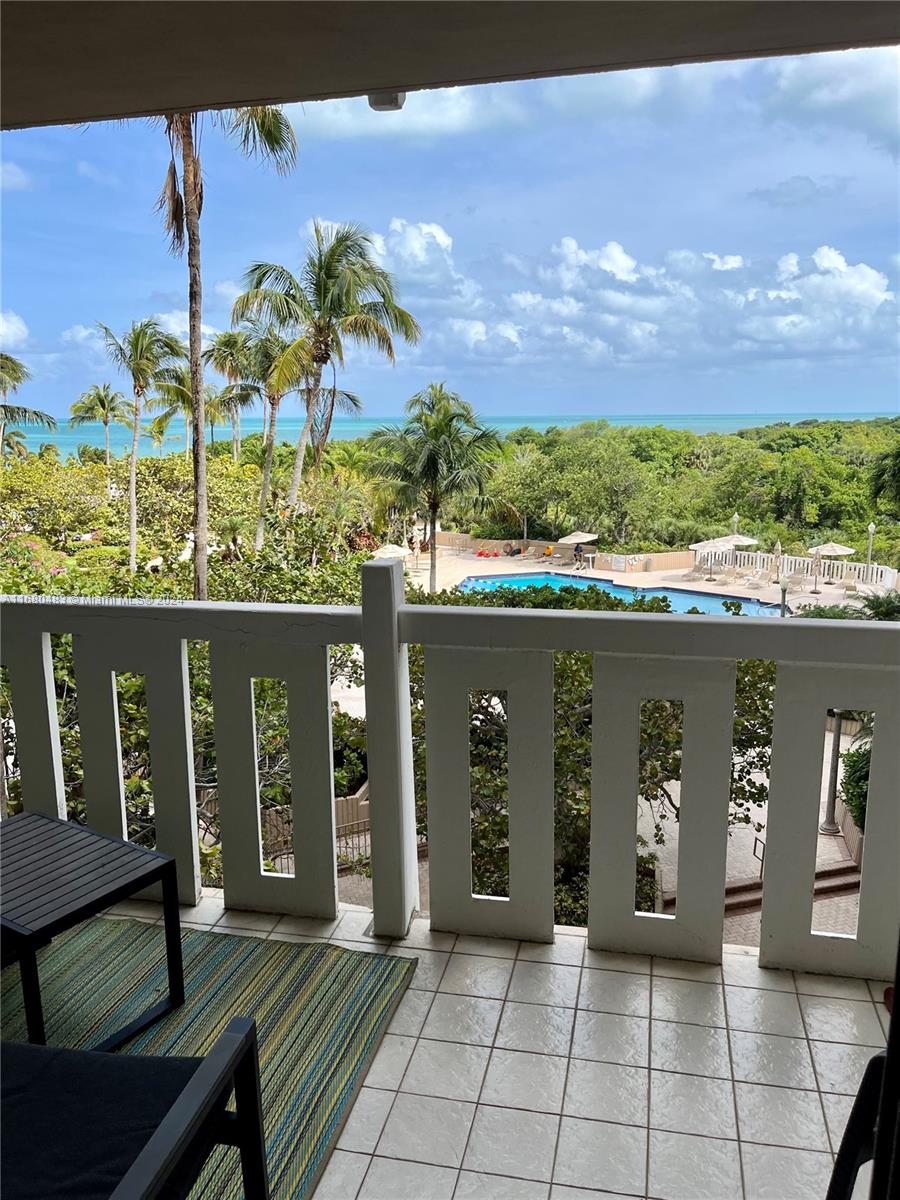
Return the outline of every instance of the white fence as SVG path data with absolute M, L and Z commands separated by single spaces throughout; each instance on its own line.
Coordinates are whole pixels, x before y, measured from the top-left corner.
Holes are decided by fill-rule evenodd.
M 875 563 L 864 563 L 842 559 L 822 559 L 818 571 L 819 582 L 829 581 L 837 583 L 849 581 L 868 586 L 875 586 L 889 589 L 897 586 L 898 573 L 896 569 Z M 744 551 L 723 550 L 696 554 L 696 559 L 704 564 L 712 563 L 715 568 L 734 566 L 741 570 L 773 572 L 775 565 L 775 555 L 759 551 Z M 784 554 L 781 559 L 780 576 L 786 579 L 792 575 L 799 575 L 811 580 L 815 578 L 814 560 L 808 556 L 797 556 Z
M 760 960 L 768 965 L 880 978 L 892 968 L 900 909 L 900 628 L 889 624 L 638 614 L 406 606 L 400 563 L 385 561 L 364 566 L 362 609 L 184 603 L 179 605 L 28 598 L 4 604 L 2 660 L 9 667 L 25 806 L 64 816 L 64 800 L 50 634 L 73 633 L 88 822 L 107 833 L 124 834 L 124 809 L 114 671 L 137 671 L 146 675 L 153 793 L 159 848 L 177 856 L 182 900 L 191 903 L 199 892 L 186 640 L 210 643 L 226 905 L 328 917 L 336 911 L 334 808 L 331 763 L 328 646 L 358 642 L 365 650 L 374 927 L 382 935 L 402 935 L 419 901 L 407 644 L 425 646 L 427 781 L 432 926 L 439 929 L 547 940 L 553 937 L 553 651 L 578 650 L 594 654 L 593 761 L 589 942 L 594 947 L 717 961 L 721 956 L 735 662 L 745 657 L 778 661 Z M 830 706 L 876 712 L 857 936 L 810 932 L 826 711 Z M 634 873 L 640 702 L 659 697 L 684 702 L 678 906 L 674 916 L 634 913 Z M 509 896 L 502 899 L 472 893 L 468 706 L 470 689 L 496 689 L 508 693 Z M 287 679 L 295 806 L 293 817 L 296 865 L 293 876 L 268 874 L 262 866 L 252 678 Z

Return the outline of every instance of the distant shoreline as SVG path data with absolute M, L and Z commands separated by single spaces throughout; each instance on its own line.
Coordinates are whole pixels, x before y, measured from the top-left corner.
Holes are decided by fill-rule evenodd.
M 495 416 L 480 413 L 483 421 L 505 435 L 516 429 L 527 427 L 542 432 L 551 427 L 569 428 L 584 423 L 603 420 L 615 428 L 660 426 L 701 434 L 713 433 L 734 434 L 741 430 L 783 423 L 794 424 L 812 421 L 867 421 L 900 417 L 900 413 L 880 412 L 840 413 L 705 414 L 567 415 L 540 416 L 532 415 Z M 81 444 L 102 448 L 104 444 L 103 426 L 97 422 L 70 429 L 63 419 L 56 431 L 25 427 L 27 449 L 35 452 L 42 443 L 54 442 L 63 458 L 75 453 Z M 403 417 L 335 417 L 330 435 L 333 440 L 349 440 L 364 437 L 382 425 L 401 423 Z M 300 416 L 285 416 L 278 421 L 278 441 L 296 442 L 302 426 Z M 131 447 L 131 432 L 122 426 L 110 428 L 111 452 L 118 456 Z M 184 433 L 178 422 L 173 422 L 163 448 L 164 455 L 184 451 Z M 241 436 L 262 432 L 262 417 L 243 418 L 241 425 Z M 146 436 L 141 438 L 140 456 L 145 457 L 160 453 Z M 230 443 L 229 427 L 217 427 L 214 434 L 216 443 Z

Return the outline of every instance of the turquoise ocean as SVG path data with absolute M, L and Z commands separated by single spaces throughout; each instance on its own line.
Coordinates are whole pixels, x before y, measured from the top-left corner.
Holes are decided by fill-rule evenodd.
M 794 423 L 813 419 L 859 421 L 900 415 L 896 413 L 876 412 L 823 413 L 642 414 L 609 416 L 601 413 L 564 416 L 511 415 L 497 416 L 485 414 L 482 419 L 503 435 L 526 425 L 541 432 L 551 426 L 570 427 L 587 421 L 604 419 L 612 426 L 660 426 L 698 433 L 734 433 L 740 430 L 780 422 Z M 25 429 L 28 449 L 35 450 L 44 442 L 55 442 L 63 458 L 83 444 L 99 447 L 104 445 L 103 428 L 98 422 L 71 429 L 63 420 L 54 432 L 31 428 Z M 339 441 L 364 437 L 383 425 L 397 423 L 400 417 L 335 417 L 330 437 Z M 303 423 L 299 417 L 283 417 L 278 423 L 278 439 L 296 443 Z M 174 420 L 161 452 L 170 453 L 185 449 L 184 425 Z M 131 446 L 131 433 L 124 426 L 110 428 L 111 449 L 117 455 Z M 244 418 L 241 423 L 242 436 L 262 431 L 262 419 L 258 416 Z M 141 455 L 160 453 L 145 435 L 141 438 Z M 230 440 L 228 427 L 217 427 L 212 435 L 217 442 Z

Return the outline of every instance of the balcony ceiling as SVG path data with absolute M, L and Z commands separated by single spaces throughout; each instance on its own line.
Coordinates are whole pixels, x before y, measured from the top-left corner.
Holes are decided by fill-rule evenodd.
M 540 0 L 420 0 L 416 2 L 334 2 L 167 0 L 116 2 L 88 0 L 5 0 L 2 11 L 2 128 L 86 121 L 268 101 L 285 102 L 623 68 L 889 44 L 900 40 L 900 8 L 877 0 L 674 2 L 670 0 Z

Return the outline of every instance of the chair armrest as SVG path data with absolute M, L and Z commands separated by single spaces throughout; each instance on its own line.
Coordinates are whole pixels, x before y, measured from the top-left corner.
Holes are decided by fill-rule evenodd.
M 180 1191 L 172 1192 L 172 1180 L 188 1160 L 197 1154 L 198 1140 L 206 1137 L 210 1121 L 218 1108 L 224 1108 L 234 1084 L 236 1072 L 249 1055 L 258 1073 L 255 1020 L 236 1016 L 230 1021 L 133 1164 L 111 1195 L 110 1200 L 153 1200 L 157 1197 L 181 1195 Z M 219 1139 L 211 1136 L 210 1143 Z

